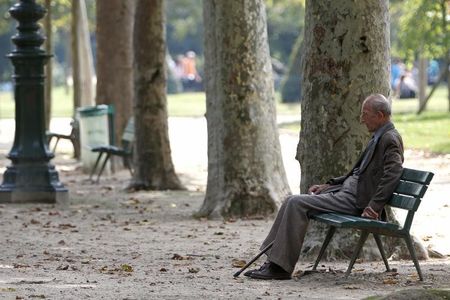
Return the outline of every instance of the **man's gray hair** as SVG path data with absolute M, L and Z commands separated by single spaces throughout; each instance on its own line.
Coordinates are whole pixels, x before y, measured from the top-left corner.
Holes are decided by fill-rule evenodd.
M 381 111 L 384 115 L 389 116 L 391 115 L 391 101 L 387 99 L 384 95 L 380 94 L 371 94 L 366 98 L 364 102 L 369 102 L 372 109 L 376 112 Z

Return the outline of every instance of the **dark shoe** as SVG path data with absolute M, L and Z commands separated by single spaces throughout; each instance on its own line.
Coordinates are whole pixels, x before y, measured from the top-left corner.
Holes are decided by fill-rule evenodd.
M 252 272 L 248 275 L 249 277 L 254 279 L 271 280 L 284 280 L 291 279 L 291 274 L 279 266 L 274 263 L 270 262 L 269 263 L 269 264 L 261 270 L 256 270 Z
M 267 261 L 258 269 L 253 269 L 248 271 L 244 273 L 244 276 L 250 277 L 251 274 L 256 271 L 261 271 L 268 267 L 270 263 L 271 262 Z

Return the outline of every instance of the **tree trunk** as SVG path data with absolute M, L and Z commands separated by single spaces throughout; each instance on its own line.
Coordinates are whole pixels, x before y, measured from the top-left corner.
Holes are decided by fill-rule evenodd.
M 79 40 L 77 36 L 78 32 L 79 14 L 79 0 L 72 0 L 71 11 L 71 48 L 72 68 L 73 90 L 73 114 L 75 118 L 76 109 L 80 106 L 81 88 L 80 69 L 79 62 L 80 58 L 79 53 Z M 79 160 L 81 156 L 81 149 L 79 141 L 74 144 L 74 157 Z M 79 137 L 79 132 L 77 132 L 76 136 Z
M 448 6 L 448 0 L 441 0 L 440 3 L 441 12 L 442 18 L 442 25 L 443 31 L 444 41 L 443 41 L 446 48 L 446 61 L 447 63 L 445 64 L 447 72 L 447 81 L 447 90 L 448 108 L 449 113 L 450 111 L 450 76 L 449 65 L 448 65 L 450 61 L 450 37 L 448 33 L 447 26 L 448 21 L 447 19 L 449 7 Z
M 281 98 L 283 103 L 300 102 L 302 97 L 301 76 L 301 61 L 303 49 L 303 35 L 299 35 L 295 44 L 292 50 L 289 61 L 288 71 L 285 76 L 281 85 Z
M 441 83 L 441 82 L 445 80 L 445 78 L 448 78 L 450 72 L 449 71 L 449 59 L 446 59 L 444 63 L 437 80 L 433 85 L 430 91 L 427 96 L 422 103 L 421 102 L 416 115 L 420 115 L 426 108 L 426 106 L 428 102 L 434 93 Z M 450 99 L 449 101 L 449 111 L 450 109 Z
M 418 84 L 419 98 L 419 107 L 422 106 L 425 100 L 426 95 L 427 81 L 427 59 L 424 57 L 423 52 L 419 52 L 418 67 Z
M 88 24 L 87 11 L 86 7 L 85 0 L 79 0 L 78 10 L 79 9 L 78 17 L 79 15 L 79 21 L 77 24 L 77 37 L 79 41 L 78 43 L 79 51 L 78 49 L 79 60 L 80 82 L 80 106 L 91 106 L 95 104 L 94 98 L 94 87 L 93 80 L 95 73 L 93 63 L 93 57 L 90 39 Z
M 301 166 L 301 191 L 305 193 L 310 185 L 326 182 L 329 178 L 346 174 L 351 168 L 367 143 L 369 135 L 366 128 L 359 124 L 360 107 L 364 99 L 371 93 L 380 93 L 388 96 L 390 91 L 389 78 L 389 65 L 390 57 L 388 0 L 349 1 L 344 0 L 334 1 L 307 1 L 306 10 L 305 48 L 303 65 L 303 93 L 300 140 L 298 147 L 297 157 Z M 327 257 L 347 257 L 353 252 L 358 238 L 354 232 L 347 230 L 339 230 L 335 235 L 327 250 Z M 316 255 L 325 236 L 324 227 L 312 222 L 302 250 L 304 255 Z M 371 258 L 380 256 L 376 247 L 370 244 L 363 249 L 362 257 Z M 391 239 L 386 239 L 387 246 L 396 246 Z
M 45 126 L 46 130 L 49 130 L 49 128 L 51 117 L 52 92 L 52 83 L 53 79 L 52 74 L 52 59 L 49 59 L 45 66 L 45 74 L 46 78 L 44 91 L 45 97 L 44 96 Z M 45 7 L 47 11 L 44 21 L 45 34 L 46 38 L 45 43 L 45 52 L 50 55 L 53 54 L 52 31 L 52 13 L 51 0 L 45 0 Z
M 71 44 L 72 66 L 73 90 L 73 94 L 74 112 L 80 106 L 81 86 L 80 71 L 79 62 L 80 58 L 79 53 L 79 40 L 77 36 L 78 34 L 79 12 L 79 4 L 80 6 L 79 0 L 72 0 L 71 13 L 72 20 L 71 21 Z
M 97 69 L 96 104 L 113 104 L 115 109 L 114 122 L 114 139 L 119 145 L 125 127 L 132 114 L 133 88 L 133 51 L 132 47 L 133 27 L 133 21 L 135 1 L 111 0 L 98 0 L 96 3 L 97 21 L 96 33 L 97 41 Z
M 227 216 L 242 217 L 268 215 L 275 212 L 280 201 L 290 192 L 282 162 L 277 126 L 271 64 L 267 39 L 265 6 L 263 0 L 205 0 L 203 4 L 205 29 L 205 63 L 208 139 L 208 179 L 205 200 L 197 216 Z
M 165 31 L 164 4 L 163 0 L 138 0 L 136 9 L 133 40 L 134 58 L 134 84 L 135 88 L 134 96 L 135 134 L 136 138 L 135 171 L 129 189 L 139 190 L 144 189 L 164 190 L 169 189 L 184 189 L 175 172 L 171 157 L 171 152 L 168 134 L 168 116 L 167 111 L 166 88 L 167 79 L 165 59 Z
M 92 53 L 89 36 L 85 2 L 82 0 L 72 0 L 72 58 L 74 98 L 74 107 L 75 109 L 82 106 L 90 106 L 94 104 L 93 79 L 94 75 Z
M 369 134 L 366 128 L 359 123 L 360 108 L 363 100 L 370 94 L 376 92 L 389 96 L 389 26 L 388 1 L 371 0 L 354 2 L 345 0 L 337 1 L 308 1 L 307 6 L 303 75 L 304 99 L 302 103 L 302 114 L 300 140 L 297 154 L 301 165 L 301 191 L 305 193 L 310 185 L 323 182 L 332 177 L 343 175 L 351 168 L 368 141 Z

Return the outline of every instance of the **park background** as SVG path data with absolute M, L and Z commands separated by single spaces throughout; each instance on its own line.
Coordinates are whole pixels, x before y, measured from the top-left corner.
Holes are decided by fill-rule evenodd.
M 450 117 L 448 109 L 447 83 L 443 82 L 437 88 L 428 102 L 425 112 L 417 114 L 420 102 L 418 98 L 402 99 L 393 98 L 394 122 L 404 138 L 406 147 L 411 154 L 411 159 L 427 158 L 434 162 L 433 167 L 448 163 L 450 152 Z M 299 135 L 300 103 L 291 99 L 283 101 L 281 88 L 290 68 L 289 64 L 296 60 L 292 54 L 296 42 L 302 32 L 304 26 L 300 21 L 304 12 L 304 1 L 266 1 L 268 18 L 269 43 L 273 60 L 277 107 L 281 136 L 285 133 L 294 139 Z M 70 132 L 69 123 L 74 111 L 73 91 L 71 87 L 69 47 L 68 37 L 70 1 L 52 1 L 54 8 L 54 50 L 55 56 L 53 68 L 52 117 L 51 130 Z M 199 77 L 203 78 L 203 63 L 201 7 L 196 1 L 167 1 L 167 48 L 172 58 L 168 63 L 189 51 L 195 52 Z M 421 7 L 421 1 L 391 1 L 391 51 L 393 58 L 400 59 L 408 70 L 412 71 L 417 60 L 416 47 L 413 42 L 419 39 L 403 34 L 412 28 L 429 30 L 427 20 L 421 25 L 407 22 L 408 18 L 418 21 L 411 17 L 412 7 Z M 169 119 L 174 121 L 195 118 L 203 118 L 206 109 L 205 94 L 201 91 L 182 91 L 175 81 L 176 88 L 170 91 L 167 99 Z M 183 170 L 180 175 L 190 191 L 196 191 L 197 202 L 187 202 L 179 199 L 186 199 L 186 194 L 176 196 L 177 201 L 170 202 L 169 208 L 184 206 L 192 209 L 180 210 L 184 220 L 197 208 L 206 184 L 205 166 L 206 156 L 202 156 L 203 165 L 199 166 L 188 165 L 183 169 L 181 161 L 177 167 L 175 140 L 173 146 L 175 167 Z M 71 159 L 71 144 L 63 143 L 59 149 L 54 163 L 62 173 L 62 181 L 79 196 L 74 198 L 80 204 L 92 199 L 86 196 L 96 190 L 77 177 L 86 176 L 76 173 L 79 164 Z M 124 207 L 133 210 L 133 203 L 142 207 L 153 205 L 153 200 L 125 196 L 121 190 L 129 178 L 126 172 L 121 171 L 116 175 L 105 179 L 100 189 L 101 195 L 118 194 L 113 196 L 121 199 L 119 209 Z M 2 80 L 0 96 L 0 119 L 11 119 L 14 115 L 14 103 L 11 86 L 11 64 L 7 59 L 3 59 L 0 65 L 0 71 Z M 2 55 L 11 52 L 12 46 L 9 39 L 15 30 L 11 19 L 5 17 L 2 28 L 4 33 L 0 38 L 3 42 L 0 45 Z M 89 33 L 92 44 L 92 56 L 95 60 L 95 1 L 86 1 Z M 1 132 L 2 138 L 2 153 L 6 154 L 12 139 L 12 127 L 2 122 Z M 437 61 L 441 68 L 445 63 L 445 57 L 432 54 L 440 51 L 430 48 L 427 53 L 429 60 Z M 298 171 L 293 171 L 288 179 L 293 192 L 298 191 Z M 207 233 L 209 228 L 215 228 L 214 235 L 221 236 L 226 225 L 211 223 L 204 229 Z M 45 215 L 35 207 L 31 206 L 23 210 L 17 208 L 19 214 L 24 212 L 34 215 Z M 117 276 L 111 282 L 123 275 L 123 271 L 108 267 L 102 271 L 110 272 L 111 277 Z M 259 240 L 255 237 L 251 237 L 252 247 L 243 249 L 251 256 L 251 250 L 255 252 Z M 150 193 L 141 197 L 159 198 L 166 200 L 171 196 Z M 39 226 L 44 223 L 33 217 L 27 219 L 29 223 Z M 190 182 L 187 175 L 192 171 L 201 175 Z M 188 279 L 195 279 L 195 269 L 190 272 L 188 267 Z M 239 230 L 236 225 L 229 233 L 233 238 Z M 54 211 L 52 207 L 44 207 L 44 212 L 50 214 Z M 2 3 L 2 15 L 5 16 L 3 8 L 15 2 Z M 189 262 L 189 251 L 181 250 L 185 254 L 184 258 Z M 359 289 L 354 285 L 347 285 L 345 290 Z M 442 208 L 444 213 L 447 203 L 441 203 L 436 206 Z M 426 91 L 431 91 L 434 82 L 430 81 Z M 448 179 L 448 169 L 443 168 L 444 172 L 443 177 Z M 294 159 L 290 164 L 293 169 L 298 168 Z M 230 256 L 239 257 L 240 248 L 235 248 L 236 254 Z M 432 240 L 428 231 L 422 238 Z M 109 217 L 102 211 L 100 219 Z M 148 226 L 147 230 L 154 230 L 155 224 Z M 48 285 L 53 283 L 47 279 L 42 282 Z M 203 172 L 196 172 L 195 167 L 202 168 Z M 61 264 L 54 267 L 64 269 L 65 265 Z M 264 228 L 262 228 L 259 237 L 263 238 Z M 88 284 L 85 289 L 96 289 Z M 270 223 L 263 223 L 262 227 L 267 227 Z M 295 154 L 291 148 L 290 157 Z M 422 169 L 428 169 L 426 162 Z M 176 253 L 169 253 L 170 259 Z M 207 149 L 203 149 L 201 154 L 205 154 Z M 92 205 L 94 211 L 96 207 L 98 203 Z M 63 211 L 62 217 L 68 217 Z M 100 270 L 104 266 L 99 266 L 96 270 Z

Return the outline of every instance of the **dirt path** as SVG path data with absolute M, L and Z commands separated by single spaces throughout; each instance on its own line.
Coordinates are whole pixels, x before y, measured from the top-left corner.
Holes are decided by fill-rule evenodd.
M 447 220 L 450 212 L 450 156 L 432 156 L 416 151 L 406 151 L 406 166 L 435 171 L 436 176 L 425 198 L 414 223 L 413 231 L 429 245 L 447 256 L 443 259 L 431 259 L 420 263 L 426 278 L 423 283 L 418 280 L 411 261 L 391 261 L 398 273 L 384 273 L 381 262 L 359 262 L 346 282 L 342 278 L 348 262 L 325 262 L 321 268 L 322 272 L 287 281 L 256 281 L 245 278 L 233 279 L 232 275 L 236 270 L 236 260 L 247 260 L 255 254 L 272 221 L 268 220 L 238 220 L 230 222 L 215 220 L 195 220 L 190 217 L 200 206 L 203 200 L 206 178 L 206 139 L 199 139 L 194 143 L 180 131 L 188 125 L 182 118 L 170 122 L 174 163 L 189 191 L 181 192 L 144 192 L 129 194 L 122 191 L 129 176 L 126 170 L 104 178 L 98 186 L 86 181 L 87 175 L 81 174 L 77 163 L 60 153 L 55 161 L 62 180 L 70 190 L 70 202 L 66 205 L 0 204 L 0 235 L 1 239 L 0 274 L 0 299 L 243 299 L 359 299 L 372 295 L 383 295 L 396 290 L 408 288 L 450 288 L 450 246 Z M 299 176 L 290 171 L 299 167 L 291 152 L 295 152 L 296 134 L 281 132 L 281 140 L 287 172 L 294 192 Z M 195 119 L 188 122 L 190 131 L 201 137 L 205 132 L 203 119 Z M 311 262 L 297 263 L 297 271 L 308 269 Z M 1 160 L 0 168 L 9 161 Z

